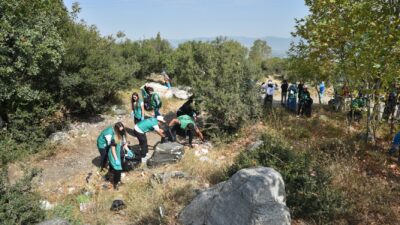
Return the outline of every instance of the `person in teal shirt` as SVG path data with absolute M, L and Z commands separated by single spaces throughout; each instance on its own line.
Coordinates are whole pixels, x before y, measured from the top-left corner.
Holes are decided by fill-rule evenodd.
M 154 115 L 155 119 L 156 117 L 161 115 L 159 110 L 162 106 L 162 102 L 160 97 L 158 93 L 154 92 L 154 89 L 151 87 L 148 88 L 151 97 L 150 98 L 150 103 L 152 107 L 154 110 Z
M 194 134 L 195 132 L 199 138 L 203 141 L 204 141 L 204 137 L 200 130 L 196 125 L 192 117 L 191 117 L 187 115 L 182 115 L 174 119 L 170 122 L 169 127 L 171 127 L 171 130 L 173 141 L 176 141 L 176 136 L 177 132 L 180 136 L 186 137 L 187 133 L 189 137 L 189 146 L 192 147 L 192 142 Z
M 146 133 L 153 131 L 157 132 L 162 138 L 166 138 L 165 137 L 164 131 L 160 128 L 161 125 L 165 123 L 164 117 L 160 116 L 155 117 L 157 118 L 149 118 L 142 121 L 135 125 L 134 130 L 134 134 L 137 139 L 138 139 L 141 151 L 141 157 L 145 159 L 147 152 L 148 154 L 148 146 Z
M 143 120 L 144 120 L 144 103 L 139 97 L 138 93 L 136 92 L 135 91 L 132 95 L 131 100 L 131 107 L 132 111 L 131 114 L 134 120 L 135 125 L 136 124 Z
M 115 152 L 115 147 L 117 143 L 123 140 L 125 140 L 125 130 L 124 126 L 121 122 L 117 122 L 114 126 L 115 127 L 108 127 L 103 130 L 100 134 L 97 139 L 97 147 L 99 151 L 101 159 L 100 160 L 100 166 L 102 171 L 107 164 L 107 162 L 108 156 L 110 148 L 112 149 L 112 153 L 115 157 L 116 160 L 117 158 Z M 120 165 L 120 161 L 117 160 L 117 164 L 119 163 Z

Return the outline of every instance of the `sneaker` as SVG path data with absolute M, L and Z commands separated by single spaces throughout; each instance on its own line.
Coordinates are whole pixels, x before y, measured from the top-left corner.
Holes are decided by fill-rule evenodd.
M 147 158 L 145 157 L 141 159 L 142 164 L 146 164 L 147 160 Z

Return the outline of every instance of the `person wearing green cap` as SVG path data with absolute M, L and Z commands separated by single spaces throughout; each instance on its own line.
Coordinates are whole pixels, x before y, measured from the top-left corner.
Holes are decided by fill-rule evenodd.
M 187 115 L 182 115 L 174 119 L 169 123 L 169 127 L 171 127 L 171 130 L 173 141 L 176 141 L 176 136 L 177 132 L 180 136 L 186 137 L 187 134 L 189 137 L 189 146 L 192 147 L 192 142 L 194 134 L 195 132 L 199 138 L 203 141 L 204 141 L 204 137 L 200 130 L 196 125 L 192 117 L 191 117 Z

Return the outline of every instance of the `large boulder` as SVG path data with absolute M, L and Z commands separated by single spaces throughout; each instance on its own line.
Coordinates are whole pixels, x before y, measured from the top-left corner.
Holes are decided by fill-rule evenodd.
M 213 187 L 202 192 L 180 213 L 179 220 L 183 225 L 280 225 L 288 225 L 291 223 L 290 214 L 285 202 L 286 197 L 283 179 L 281 175 L 272 168 L 260 167 L 256 168 L 246 169 L 241 170 L 232 176 L 230 180 L 218 184 Z
M 160 165 L 176 163 L 178 161 L 183 157 L 184 151 L 184 146 L 178 143 L 174 142 L 169 142 L 165 143 L 159 144 L 155 147 L 155 150 L 152 156 L 148 161 L 147 159 L 147 165 L 150 167 L 158 166 Z

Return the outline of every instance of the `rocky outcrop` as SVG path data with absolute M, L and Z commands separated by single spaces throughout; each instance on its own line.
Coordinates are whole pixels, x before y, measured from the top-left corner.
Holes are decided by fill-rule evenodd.
M 260 167 L 259 168 L 245 169 L 238 171 L 230 180 L 218 184 L 211 188 L 200 193 L 188 206 L 184 208 L 179 217 L 179 221 L 185 225 L 281 225 L 289 225 L 291 220 L 289 211 L 285 203 L 286 196 L 282 176 L 272 168 Z
M 147 161 L 147 166 L 152 167 L 167 164 L 175 163 L 180 160 L 183 156 L 184 152 L 184 146 L 178 143 L 174 142 L 169 142 L 165 143 L 159 144 L 155 147 L 155 150 L 151 158 Z

